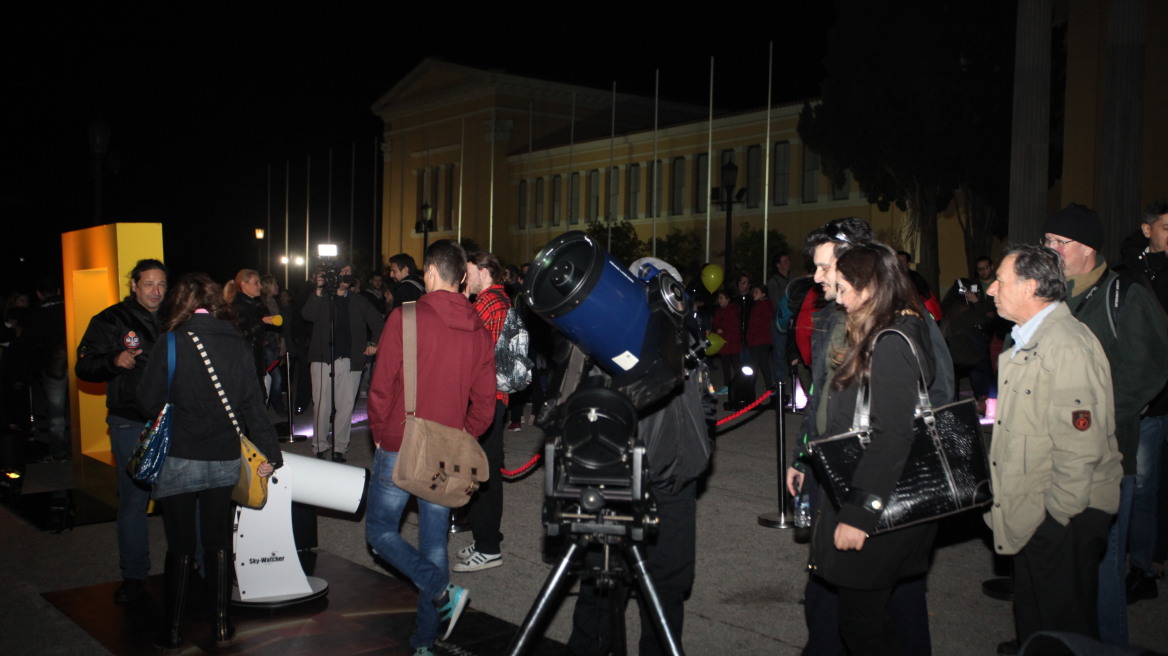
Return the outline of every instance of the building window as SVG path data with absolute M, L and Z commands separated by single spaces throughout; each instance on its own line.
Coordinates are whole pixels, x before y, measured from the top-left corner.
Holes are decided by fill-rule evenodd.
M 594 169 L 588 172 L 588 197 L 586 211 L 586 220 L 593 223 L 597 220 L 599 212 L 600 190 L 600 178 L 598 169 Z
M 802 201 L 805 203 L 812 203 L 817 201 L 818 195 L 820 168 L 820 160 L 819 156 L 804 145 L 803 150 L 803 168 L 802 191 Z
M 849 197 L 851 177 L 849 172 L 845 170 L 842 177 L 843 177 L 842 183 L 838 185 L 833 184 L 833 200 L 847 200 Z
M 709 157 L 708 153 L 701 153 L 695 158 L 694 209 L 695 213 L 705 213 L 707 209 L 708 200 L 710 188 L 709 179 Z
M 523 229 L 527 227 L 527 210 L 528 200 L 527 196 L 528 192 L 527 184 L 527 180 L 520 180 L 518 187 L 518 228 Z
M 455 165 L 452 164 L 445 167 L 443 203 L 443 229 L 451 232 L 454 228 L 455 192 L 456 188 L 455 183 Z
M 783 206 L 788 204 L 788 197 L 790 181 L 790 144 L 784 141 L 774 143 L 774 149 L 772 167 L 772 203 L 776 206 Z
M 552 186 L 552 202 L 550 224 L 553 227 L 559 226 L 561 222 L 562 212 L 562 178 L 559 174 L 553 177 Z
M 574 225 L 579 222 L 580 200 L 580 174 L 574 171 L 570 176 L 569 206 L 568 210 L 569 224 Z
M 758 208 L 761 202 L 763 173 L 762 168 L 761 146 L 755 145 L 747 147 L 746 196 L 746 208 Z
M 635 163 L 629 165 L 628 169 L 627 198 L 626 219 L 631 220 L 638 218 L 640 186 L 641 186 L 640 165 Z
M 606 220 L 613 221 L 617 216 L 620 186 L 619 183 L 619 168 L 614 166 L 609 169 L 607 197 Z
M 545 199 L 544 178 L 537 178 L 535 182 L 535 197 L 534 220 L 535 227 L 539 228 L 543 226 L 543 222 L 545 214 Z
M 685 193 L 685 166 L 686 162 L 684 157 L 677 157 L 672 160 L 671 183 L 671 203 L 670 205 L 671 215 L 680 215 L 684 213 Z
M 651 191 L 649 200 L 650 204 L 646 215 L 652 217 L 659 217 L 661 213 L 663 172 L 661 160 L 658 160 L 649 162 L 649 179 L 651 187 Z

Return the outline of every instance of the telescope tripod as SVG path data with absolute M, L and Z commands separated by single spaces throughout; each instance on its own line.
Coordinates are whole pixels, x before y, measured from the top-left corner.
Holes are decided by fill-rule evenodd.
M 571 536 L 561 558 L 549 575 L 507 651 L 508 656 L 520 656 L 531 650 L 539 636 L 537 629 L 541 629 L 549 615 L 557 606 L 571 575 L 569 571 L 573 563 L 579 564 L 583 560 L 589 544 L 604 538 L 600 536 L 582 534 Z M 646 563 L 642 545 L 627 537 L 617 538 L 626 567 L 635 580 L 640 591 L 640 603 L 647 606 L 647 613 L 668 653 L 674 656 L 684 656 L 681 646 L 668 623 L 661 600 Z M 624 573 L 613 573 L 608 567 L 608 547 L 612 545 L 608 542 L 605 546 L 605 567 L 598 575 L 598 588 L 605 577 L 615 577 L 608 582 L 613 586 L 610 594 L 613 598 L 610 608 L 610 636 L 614 643 L 613 656 L 623 656 L 626 652 L 626 640 L 624 628 Z

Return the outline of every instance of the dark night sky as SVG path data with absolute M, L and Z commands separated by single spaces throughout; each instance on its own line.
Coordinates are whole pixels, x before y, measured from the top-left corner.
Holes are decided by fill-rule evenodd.
M 266 168 L 272 166 L 274 254 L 282 250 L 284 161 L 291 160 L 291 241 L 303 243 L 305 157 L 312 155 L 312 216 L 314 240 L 324 238 L 328 149 L 334 148 L 333 235 L 348 233 L 350 148 L 357 143 L 355 230 L 360 243 L 371 231 L 373 142 L 381 126 L 370 105 L 429 54 L 457 63 L 608 89 L 615 79 L 619 91 L 652 95 L 654 68 L 660 68 L 662 98 L 706 104 L 709 56 L 717 58 L 715 104 L 726 109 L 764 106 L 768 40 L 775 40 L 775 102 L 817 95 L 831 14 L 830 2 L 823 6 L 785 14 L 783 23 L 741 18 L 729 38 L 720 36 L 710 17 L 691 17 L 692 27 L 649 29 L 649 24 L 625 21 L 616 35 L 611 25 L 576 21 L 567 35 L 559 18 L 552 27 L 507 40 L 416 31 L 406 42 L 391 36 L 401 31 L 375 15 L 333 19 L 153 22 L 138 20 L 4 29 L 0 50 L 11 66 L 4 82 L 8 131 L 0 173 L 0 207 L 4 223 L 0 262 L 6 281 L 0 288 L 26 287 L 40 275 L 60 275 L 59 233 L 92 225 L 93 191 L 86 126 L 99 116 L 112 127 L 111 151 L 117 154 L 118 172 L 106 179 L 105 221 L 163 221 L 167 260 L 175 273 L 202 269 L 223 280 L 243 266 L 254 266 L 255 244 L 251 231 L 267 222 Z M 514 20 L 483 33 L 513 34 Z

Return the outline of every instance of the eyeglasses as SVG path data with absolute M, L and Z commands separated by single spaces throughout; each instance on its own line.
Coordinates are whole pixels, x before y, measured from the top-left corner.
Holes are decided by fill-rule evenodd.
M 1064 247 L 1068 244 L 1075 242 L 1073 239 L 1062 240 L 1053 238 L 1045 238 L 1040 241 L 1040 244 L 1049 248 Z

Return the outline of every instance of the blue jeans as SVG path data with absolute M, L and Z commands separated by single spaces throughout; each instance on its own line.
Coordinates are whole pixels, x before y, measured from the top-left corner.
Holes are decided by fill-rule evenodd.
M 1098 598 L 1098 616 L 1100 640 L 1106 644 L 1123 645 L 1128 644 L 1128 624 L 1125 581 L 1126 567 L 1126 545 L 1129 521 L 1131 516 L 1133 492 L 1135 487 L 1135 476 L 1127 475 L 1121 478 L 1119 509 L 1110 527 L 1106 551 L 1099 565 Z
M 420 590 L 415 631 L 409 640 L 413 648 L 432 647 L 437 637 L 439 620 L 436 607 L 433 602 L 440 598 L 449 582 L 447 555 L 447 532 L 449 525 L 449 509 L 426 501 L 419 498 L 419 547 L 415 548 L 401 536 L 399 529 L 404 509 L 411 495 L 395 486 L 392 477 L 397 454 L 376 448 L 372 475 L 369 488 L 366 521 L 366 537 L 374 552 L 398 570 L 407 575 Z
M 112 416 L 107 417 L 111 447 L 117 468 L 118 490 L 117 530 L 119 554 L 119 564 L 123 578 L 145 580 L 150 572 L 149 539 L 147 523 L 147 510 L 152 490 L 135 482 L 127 473 L 127 464 L 134 452 L 145 422 Z
M 1131 520 L 1128 537 L 1131 569 L 1139 571 L 1148 576 L 1155 575 L 1152 562 L 1158 535 L 1158 492 L 1160 481 L 1161 453 L 1164 444 L 1168 439 L 1168 415 L 1141 418 L 1137 462 L 1137 470 L 1132 503 Z

